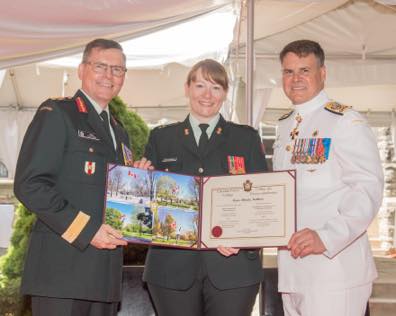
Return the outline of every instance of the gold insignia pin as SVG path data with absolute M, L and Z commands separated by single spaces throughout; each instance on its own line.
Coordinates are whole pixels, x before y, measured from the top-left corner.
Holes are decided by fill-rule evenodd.
M 312 135 L 314 137 L 316 137 L 318 134 L 318 130 L 315 130 Z
M 222 132 L 222 128 L 220 127 L 219 126 L 216 130 L 216 134 L 220 135 Z
M 287 145 L 286 147 L 286 151 L 291 151 L 291 145 Z
M 185 136 L 188 136 L 189 134 L 189 129 L 187 128 L 185 128 L 184 131 Z

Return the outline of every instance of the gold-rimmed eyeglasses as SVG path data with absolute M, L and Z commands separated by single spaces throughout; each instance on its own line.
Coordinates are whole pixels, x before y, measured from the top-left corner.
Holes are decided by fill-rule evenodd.
M 91 65 L 94 72 L 99 74 L 103 74 L 107 73 L 108 68 L 110 67 L 111 73 L 114 76 L 118 77 L 122 77 L 127 71 L 126 67 L 114 65 L 109 65 L 104 63 L 98 62 L 85 62 L 85 64 L 87 64 Z

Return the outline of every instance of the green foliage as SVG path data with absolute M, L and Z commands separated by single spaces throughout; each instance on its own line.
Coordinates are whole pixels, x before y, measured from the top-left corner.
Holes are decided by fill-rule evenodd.
M 30 315 L 29 304 L 27 299 L 20 296 L 19 291 L 25 254 L 27 250 L 28 242 L 30 231 L 35 220 L 35 215 L 28 211 L 25 207 L 20 204 L 16 211 L 16 219 L 11 240 L 11 245 L 6 254 L 0 259 L 0 315 L 17 316 L 25 316 Z M 117 97 L 110 102 L 110 111 L 123 126 L 128 133 L 131 143 L 130 145 L 133 151 L 134 159 L 140 159 L 143 154 L 145 145 L 148 139 L 149 129 L 142 119 L 135 112 L 129 112 L 126 105 L 121 98 Z M 139 246 L 134 248 L 130 247 L 125 251 L 124 260 L 128 262 L 130 257 L 141 265 L 144 261 L 145 255 L 147 247 Z
M 21 276 L 25 254 L 27 248 L 30 231 L 34 221 L 35 221 L 35 216 L 31 213 L 20 203 L 16 211 L 16 220 L 14 226 L 13 234 L 11 240 L 11 244 L 6 254 L 0 259 L 0 315 L 28 315 L 29 311 L 25 309 L 26 299 L 20 296 L 19 291 Z
M 128 111 L 127 106 L 120 97 L 115 97 L 110 103 L 109 105 L 111 113 L 120 121 L 128 133 L 130 140 L 130 145 L 133 152 L 133 156 L 134 160 L 140 159 L 144 153 L 144 147 L 148 140 L 149 130 L 147 126 L 140 116 L 134 112 Z
M 112 208 L 108 208 L 106 209 L 105 218 L 105 223 L 111 226 L 116 229 L 121 230 L 122 228 L 122 213 L 116 209 Z

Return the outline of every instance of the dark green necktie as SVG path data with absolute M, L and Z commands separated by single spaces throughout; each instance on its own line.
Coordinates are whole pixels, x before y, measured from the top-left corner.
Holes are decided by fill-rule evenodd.
M 202 154 L 204 153 L 208 143 L 209 139 L 207 134 L 206 131 L 209 126 L 209 124 L 199 124 L 199 128 L 201 129 L 201 135 L 199 139 L 198 148 L 200 153 Z

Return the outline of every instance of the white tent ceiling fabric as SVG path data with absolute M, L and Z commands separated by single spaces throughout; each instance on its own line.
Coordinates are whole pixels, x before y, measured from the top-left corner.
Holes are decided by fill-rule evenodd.
M 21 0 L 2 1 L 0 5 L 0 69 L 12 66 L 35 62 L 80 52 L 82 47 L 91 39 L 99 37 L 112 38 L 120 40 L 133 38 L 160 28 L 184 21 L 192 17 L 206 13 L 233 2 L 232 0 L 98 0 L 37 0 L 33 1 Z

